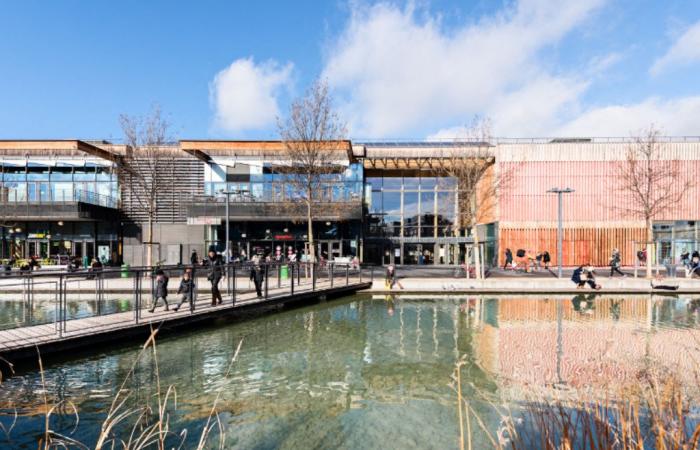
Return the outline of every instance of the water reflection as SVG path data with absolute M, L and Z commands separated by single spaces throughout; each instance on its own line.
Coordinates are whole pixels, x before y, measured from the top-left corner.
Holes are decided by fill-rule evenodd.
M 55 322 L 57 314 L 57 300 L 55 296 L 43 295 L 38 295 L 31 301 L 23 300 L 20 294 L 11 296 L 5 295 L 0 297 L 0 330 Z M 118 296 L 106 297 L 100 301 L 96 301 L 94 295 L 73 295 L 67 299 L 67 320 L 128 311 L 132 310 L 132 304 L 131 300 Z
M 197 428 L 206 417 L 217 392 L 222 392 L 221 410 L 228 430 L 227 447 L 341 447 L 348 448 L 387 447 L 456 448 L 457 440 L 456 397 L 449 385 L 455 362 L 465 354 L 467 363 L 463 373 L 463 392 L 473 398 L 474 390 L 506 400 L 518 400 L 524 386 L 605 388 L 633 380 L 637 370 L 647 364 L 668 365 L 691 377 L 698 357 L 697 335 L 700 299 L 688 297 L 647 296 L 578 296 L 564 297 L 498 297 L 488 296 L 413 298 L 408 296 L 356 297 L 161 339 L 158 348 L 161 383 L 178 387 L 178 409 L 173 418 L 174 425 L 189 428 L 193 440 L 198 437 Z M 105 409 L 136 358 L 137 345 L 85 359 L 57 364 L 46 370 L 47 390 L 55 399 L 70 399 L 80 407 L 81 419 L 78 438 L 92 444 Z M 28 417 L 41 410 L 41 383 L 36 373 L 24 373 L 0 385 L 0 408 L 18 407 L 22 416 L 12 444 L 32 444 L 42 424 Z M 152 402 L 156 382 L 154 358 L 149 353 L 137 363 L 134 380 L 128 384 L 136 403 Z M 496 427 L 501 419 L 488 404 L 472 403 L 488 427 Z M 242 353 L 229 378 L 223 377 L 239 340 L 244 339 Z M 489 446 L 484 437 L 477 437 L 475 445 Z

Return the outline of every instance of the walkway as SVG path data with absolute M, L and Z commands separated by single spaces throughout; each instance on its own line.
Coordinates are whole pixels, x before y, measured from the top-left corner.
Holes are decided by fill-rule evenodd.
M 221 290 L 225 300 L 222 305 L 211 306 L 211 295 L 200 295 L 193 312 L 185 302 L 178 312 L 173 311 L 172 306 L 179 301 L 179 296 L 172 294 L 169 298 L 171 304 L 171 311 L 165 311 L 162 304 L 152 314 L 145 308 L 123 312 L 31 326 L 26 326 L 0 331 L 0 357 L 12 362 L 26 358 L 36 358 L 37 346 L 43 355 L 83 347 L 95 348 L 95 344 L 107 342 L 115 342 L 126 338 L 147 335 L 151 328 L 170 329 L 213 320 L 235 314 L 242 310 L 324 297 L 330 297 L 348 294 L 371 286 L 371 282 L 364 282 L 357 278 L 351 279 L 335 279 L 334 285 L 327 279 L 317 281 L 315 291 L 310 283 L 295 287 L 293 295 L 288 286 L 269 288 L 267 299 L 258 299 L 253 291 L 235 291 L 235 304 L 230 295 L 226 296 L 225 288 Z

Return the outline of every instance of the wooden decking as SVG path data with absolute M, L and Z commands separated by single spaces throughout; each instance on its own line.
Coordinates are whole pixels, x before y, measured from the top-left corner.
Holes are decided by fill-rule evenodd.
M 341 283 L 336 279 L 333 288 L 328 280 L 317 281 L 315 291 L 310 284 L 303 284 L 295 289 L 291 295 L 289 286 L 268 289 L 268 299 L 258 299 L 254 291 L 235 291 L 235 306 L 223 288 L 224 301 L 222 305 L 211 306 L 211 295 L 198 295 L 194 311 L 190 311 L 188 303 L 184 303 L 179 311 L 175 312 L 173 308 L 179 301 L 179 295 L 169 295 L 170 311 L 165 311 L 162 301 L 154 313 L 150 313 L 145 307 L 140 310 L 140 317 L 137 322 L 134 310 L 117 313 L 70 320 L 65 321 L 64 330 L 59 335 L 58 324 L 53 323 L 15 328 L 0 331 L 0 356 L 11 362 L 26 358 L 36 358 L 38 348 L 42 355 L 80 348 L 90 348 L 99 343 L 116 342 L 125 338 L 133 338 L 150 333 L 151 327 L 166 330 L 195 324 L 235 314 L 242 310 L 315 298 L 323 296 L 330 297 L 354 292 L 371 286 L 371 282 L 361 282 L 356 279 Z

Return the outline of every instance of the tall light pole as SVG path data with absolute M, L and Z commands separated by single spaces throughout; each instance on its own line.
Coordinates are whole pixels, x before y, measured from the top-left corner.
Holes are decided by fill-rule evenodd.
M 230 221 L 229 214 L 230 196 L 236 192 L 232 191 L 228 190 L 224 190 L 218 191 L 226 196 L 225 219 L 225 254 L 224 252 L 225 258 L 225 263 L 228 264 L 230 259 L 229 250 L 229 219 Z
M 227 190 L 220 190 L 219 193 L 226 196 L 225 221 L 225 237 L 226 241 L 225 246 L 225 261 L 228 265 L 230 257 L 229 251 L 230 252 L 229 226 L 230 222 L 229 212 L 230 204 L 230 195 L 242 195 L 248 192 L 240 189 L 231 190 L 225 189 Z
M 562 278 L 562 271 L 563 249 L 563 219 L 562 210 L 563 208 L 562 195 L 566 193 L 573 193 L 574 189 L 568 188 L 553 188 L 547 191 L 547 193 L 556 193 L 558 196 L 558 231 L 557 235 L 558 239 L 557 246 L 558 274 L 558 278 Z

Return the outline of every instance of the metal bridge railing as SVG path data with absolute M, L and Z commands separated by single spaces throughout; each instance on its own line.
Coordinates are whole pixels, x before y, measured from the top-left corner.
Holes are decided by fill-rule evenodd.
M 20 274 L 14 273 L 0 277 L 0 330 L 42 326 L 35 332 L 60 337 L 77 330 L 82 332 L 141 323 L 150 316 L 150 310 L 154 305 L 157 282 L 156 272 L 160 270 L 169 278 L 167 289 L 168 306 L 171 311 L 178 305 L 180 310 L 193 314 L 199 310 L 215 308 L 213 294 L 215 284 L 221 294 L 221 304 L 228 307 L 272 299 L 300 293 L 351 285 L 372 279 L 374 269 L 347 264 L 325 263 L 320 264 L 302 263 L 285 264 L 277 263 L 249 264 L 234 263 L 215 267 L 194 265 L 122 268 L 106 268 L 101 270 L 59 271 L 38 271 Z M 188 294 L 178 293 L 180 282 L 185 272 L 189 272 L 195 286 Z M 157 306 L 157 312 L 162 314 L 164 305 L 161 299 Z M 154 317 L 163 317 L 155 313 Z

